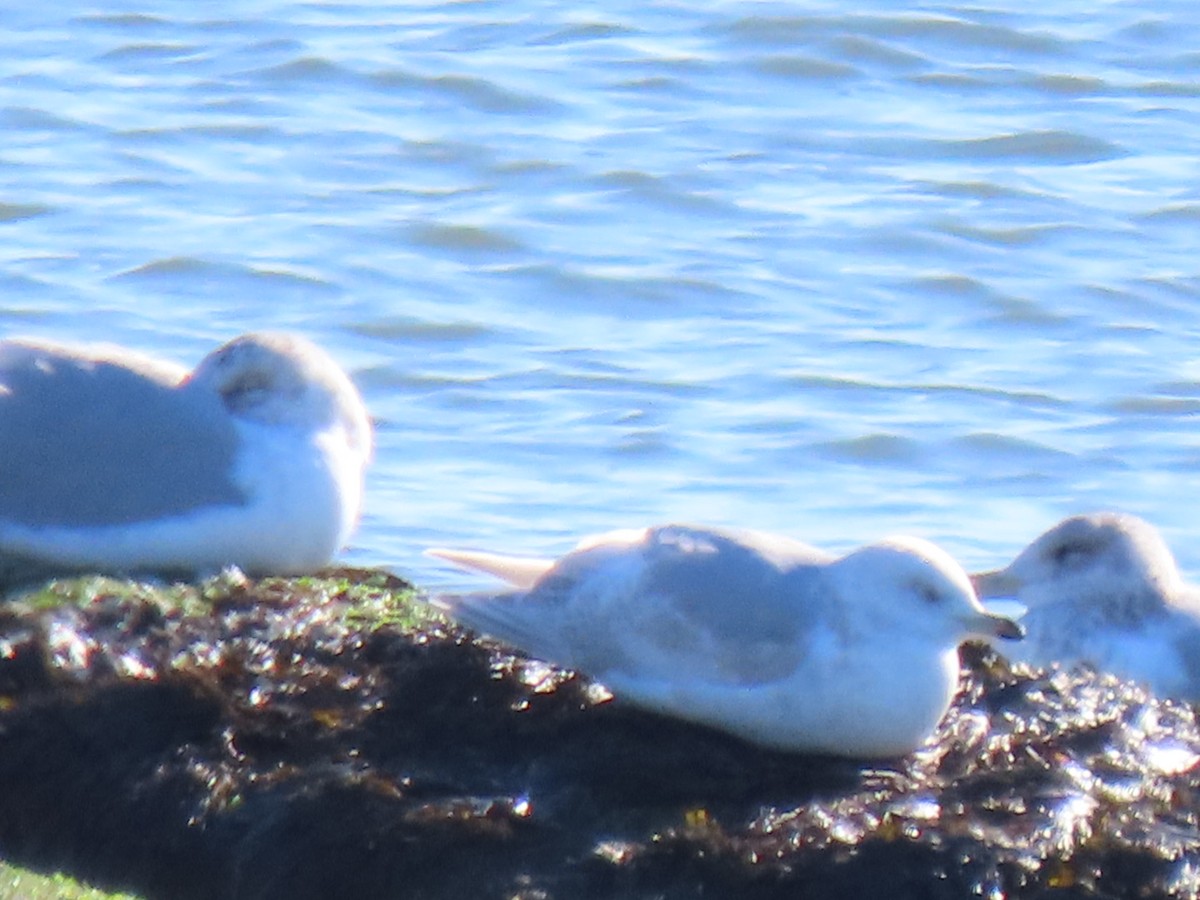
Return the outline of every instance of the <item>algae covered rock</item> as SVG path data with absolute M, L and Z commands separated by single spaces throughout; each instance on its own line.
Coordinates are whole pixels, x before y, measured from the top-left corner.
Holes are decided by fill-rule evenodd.
M 478 641 L 423 612 L 407 585 L 381 573 L 344 571 L 313 579 L 249 581 L 232 573 L 195 587 L 153 588 L 102 579 L 60 583 L 0 609 L 0 855 L 22 865 L 58 869 L 145 897 L 315 898 L 320 897 L 1073 897 L 1194 895 L 1200 863 L 1200 734 L 1192 708 L 1156 699 L 1135 686 L 1085 672 L 1040 674 L 1011 668 L 982 648 L 964 647 L 964 685 L 933 740 L 913 755 L 868 763 L 763 751 L 724 734 L 629 708 L 587 680 Z

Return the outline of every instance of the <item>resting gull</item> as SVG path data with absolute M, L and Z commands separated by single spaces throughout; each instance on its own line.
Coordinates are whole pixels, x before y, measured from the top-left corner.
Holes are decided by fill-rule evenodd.
M 204 574 L 232 564 L 254 574 L 297 574 L 324 566 L 349 537 L 359 515 L 365 466 L 372 452 L 371 424 L 354 384 L 323 350 L 295 334 L 262 333 L 240 336 L 210 353 L 192 372 L 112 346 L 71 347 L 29 340 L 0 340 L 0 585 L 69 571 L 142 572 Z
M 1028 609 L 1021 620 L 1028 632 L 1027 639 L 1004 653 L 1012 659 L 1042 668 L 1082 664 L 1145 684 L 1160 695 L 1200 701 L 1200 594 L 1183 582 L 1172 553 L 1155 527 L 1133 515 L 1104 512 L 1067 518 L 1037 538 L 1005 568 L 971 576 L 981 598 L 1013 598 Z
M 504 593 L 437 597 L 432 601 L 467 626 L 518 647 L 535 657 L 585 672 L 634 705 L 721 729 L 770 748 L 861 757 L 897 756 L 915 748 L 933 731 L 955 694 L 959 669 L 956 646 L 969 636 L 1018 638 L 1021 630 L 1011 620 L 983 611 L 962 568 L 942 550 L 922 539 L 897 536 L 838 558 L 787 538 L 755 532 L 666 525 L 590 538 L 557 562 L 455 550 L 432 550 L 431 555 L 505 579 L 515 589 Z

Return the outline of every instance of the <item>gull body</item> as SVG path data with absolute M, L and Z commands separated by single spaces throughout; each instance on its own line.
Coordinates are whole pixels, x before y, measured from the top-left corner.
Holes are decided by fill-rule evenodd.
M 1200 593 L 1183 581 L 1172 553 L 1156 528 L 1133 515 L 1104 512 L 1066 518 L 1036 539 L 1005 568 L 971 576 L 981 598 L 1013 598 L 1028 609 L 1021 620 L 1027 631 L 1026 640 L 1004 651 L 1011 659 L 1039 667 L 1088 665 L 1098 670 L 1143 683 L 1160 695 L 1200 701 Z
M 232 564 L 254 574 L 298 573 L 324 566 L 346 541 L 359 516 L 364 470 L 372 452 L 371 426 L 359 394 L 348 377 L 321 348 L 296 335 L 265 333 L 240 336 L 213 351 L 192 371 L 112 346 L 72 347 L 36 341 L 0 340 L 0 584 L 71 571 L 207 573 Z
M 431 550 L 431 555 L 508 580 L 513 589 L 504 593 L 445 596 L 433 601 L 465 625 L 510 644 L 538 658 L 585 672 L 634 705 L 725 730 L 755 743 L 777 749 L 863 757 L 900 755 L 914 749 L 932 732 L 952 701 L 958 677 L 957 643 L 971 636 L 1017 637 L 1020 629 L 1011 621 L 982 610 L 965 573 L 942 549 L 917 538 L 893 538 L 837 558 L 800 542 L 758 532 L 665 525 L 591 538 L 556 562 L 454 550 Z

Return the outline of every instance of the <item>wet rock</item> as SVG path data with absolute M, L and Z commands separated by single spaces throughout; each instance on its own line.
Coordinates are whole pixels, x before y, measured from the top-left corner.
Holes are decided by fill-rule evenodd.
M 148 590 L 99 581 L 78 603 L 38 599 L 0 609 L 0 852 L 17 863 L 64 869 L 98 883 L 163 898 L 496 897 L 1039 897 L 1192 896 L 1200 889 L 1200 734 L 1192 708 L 1156 699 L 1134 686 L 1094 674 L 1016 672 L 982 648 L 964 648 L 964 687 L 933 741 L 907 758 L 869 763 L 768 752 L 726 735 L 629 708 L 586 680 L 473 640 L 450 626 L 406 614 L 403 583 L 377 573 L 337 573 L 328 579 L 250 582 L 230 575 L 194 589 Z

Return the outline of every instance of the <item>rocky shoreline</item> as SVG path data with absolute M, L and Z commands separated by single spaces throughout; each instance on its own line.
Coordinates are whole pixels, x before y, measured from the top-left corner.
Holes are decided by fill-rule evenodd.
M 965 647 L 963 688 L 933 741 L 909 757 L 867 763 L 766 752 L 716 732 L 631 709 L 581 677 L 516 656 L 426 615 L 406 583 L 380 572 L 339 572 L 317 579 L 248 581 L 228 575 L 194 588 L 144 588 L 108 581 L 65 582 L 0 609 L 0 856 L 20 866 L 56 870 L 146 898 L 501 898 L 884 897 L 888 898 L 1194 896 L 1200 891 L 1200 731 L 1191 707 L 1157 700 L 1135 686 L 1087 673 L 1039 673 L 1013 669 L 982 647 Z

